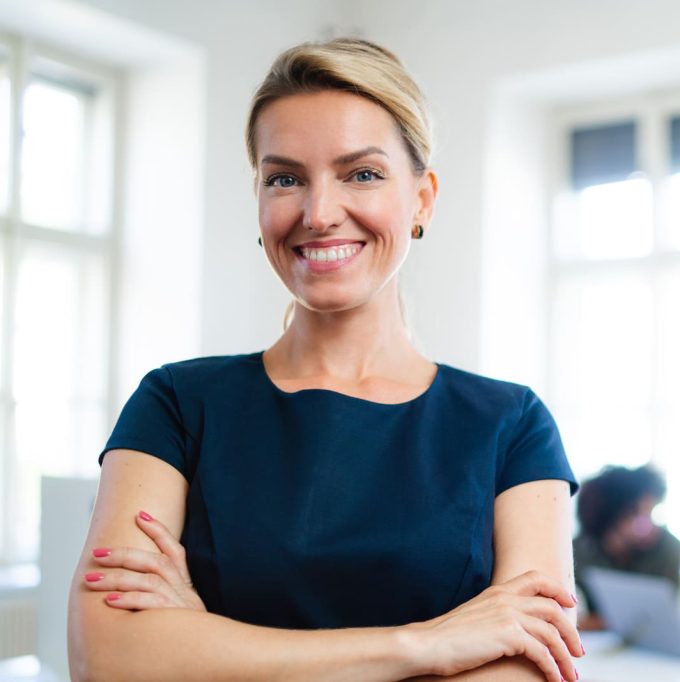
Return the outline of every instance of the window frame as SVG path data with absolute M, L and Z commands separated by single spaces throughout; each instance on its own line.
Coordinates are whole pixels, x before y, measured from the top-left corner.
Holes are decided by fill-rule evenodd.
M 605 100 L 591 100 L 556 106 L 551 110 L 548 120 L 551 135 L 550 166 L 549 171 L 546 252 L 546 285 L 544 301 L 546 326 L 545 357 L 546 394 L 551 403 L 558 406 L 559 402 L 556 392 L 556 365 L 554 356 L 558 323 L 554 304 L 560 282 L 574 275 L 636 271 L 650 279 L 655 310 L 659 299 L 660 281 L 664 271 L 672 267 L 680 267 L 680 249 L 665 248 L 663 237 L 663 212 L 660 208 L 666 200 L 665 181 L 673 174 L 670 155 L 670 119 L 680 115 L 680 90 L 638 93 Z M 555 246 L 555 204 L 576 193 L 571 182 L 570 153 L 570 133 L 575 128 L 593 126 L 633 119 L 637 122 L 636 153 L 639 169 L 651 183 L 654 203 L 653 238 L 652 249 L 648 256 L 624 258 L 593 259 L 582 257 L 558 258 Z M 649 406 L 652 433 L 650 463 L 655 464 L 658 451 L 658 419 L 661 404 L 659 391 L 660 359 L 657 352 L 659 332 L 659 316 L 654 309 L 653 348 L 653 375 L 651 379 L 651 400 Z M 559 422 L 559 407 L 556 413 Z
M 8 531 L 11 520 L 18 458 L 14 430 L 16 403 L 12 392 L 14 359 L 13 338 L 19 260 L 24 242 L 58 246 L 72 253 L 94 252 L 101 255 L 109 288 L 107 326 L 105 416 L 109 424 L 116 415 L 117 405 L 115 393 L 118 351 L 118 325 L 120 301 L 121 205 L 120 197 L 122 121 L 124 79 L 120 70 L 25 37 L 0 31 L 0 45 L 7 50 L 10 92 L 9 170 L 7 212 L 0 215 L 0 239 L 3 243 L 0 282 L 2 301 L 0 316 L 0 446 L 4 454 L 0 458 L 0 567 L 17 564 L 16 548 L 9 545 L 11 535 Z M 111 138 L 108 162 L 110 178 L 110 209 L 109 230 L 100 234 L 91 234 L 81 231 L 68 231 L 27 223 L 22 220 L 20 202 L 21 129 L 23 96 L 34 64 L 41 61 L 55 63 L 74 78 L 95 86 L 100 94 L 101 115 L 106 116 Z

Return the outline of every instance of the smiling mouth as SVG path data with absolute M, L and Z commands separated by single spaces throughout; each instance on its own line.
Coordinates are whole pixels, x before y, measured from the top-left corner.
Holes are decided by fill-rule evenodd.
M 349 259 L 360 251 L 364 247 L 364 242 L 355 242 L 336 246 L 332 246 L 321 248 L 296 247 L 295 250 L 303 259 L 310 262 L 325 263 L 344 261 Z

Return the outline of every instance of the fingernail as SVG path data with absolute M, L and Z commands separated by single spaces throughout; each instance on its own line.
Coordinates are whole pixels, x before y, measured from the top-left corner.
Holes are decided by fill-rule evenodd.
M 112 550 L 107 548 L 98 548 L 93 550 L 93 555 L 98 558 L 106 557 L 110 555 L 112 552 Z
M 114 601 L 120 599 L 121 595 L 119 594 L 108 594 L 105 598 L 109 601 Z
M 574 672 L 576 680 L 579 680 L 579 675 L 577 670 L 575 669 L 574 668 Z
M 583 655 L 585 655 L 585 653 L 586 653 L 583 645 L 581 642 L 581 650 Z
M 144 511 L 140 511 L 139 514 L 140 518 L 141 518 L 146 521 L 154 521 L 153 517 L 146 512 Z
M 578 604 L 578 599 L 575 594 L 572 593 L 571 596 L 574 602 L 574 603 Z
M 91 582 L 95 582 L 100 580 L 104 578 L 106 574 L 100 573 L 87 573 L 85 576 L 86 581 Z

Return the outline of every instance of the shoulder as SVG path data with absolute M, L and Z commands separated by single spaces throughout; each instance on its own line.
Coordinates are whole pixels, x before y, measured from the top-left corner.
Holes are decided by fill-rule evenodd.
M 443 402 L 452 415 L 451 419 L 463 427 L 466 432 L 472 430 L 485 435 L 486 451 L 494 451 L 496 455 L 496 495 L 522 483 L 548 479 L 568 480 L 572 495 L 578 490 L 578 484 L 568 463 L 557 425 L 547 407 L 531 389 L 524 385 L 490 378 L 444 365 L 440 365 Z
M 247 354 L 198 357 L 164 364 L 157 369 L 150 371 L 147 377 L 154 376 L 170 384 L 175 391 L 182 392 L 198 389 L 202 391 L 212 386 L 224 388 L 240 381 L 248 381 L 258 369 L 260 352 Z
M 438 362 L 440 369 L 440 385 L 444 396 L 455 403 L 457 407 L 476 414 L 481 417 L 488 416 L 496 419 L 500 416 L 516 422 L 531 403 L 540 402 L 536 395 L 528 386 L 493 378 L 467 371 Z

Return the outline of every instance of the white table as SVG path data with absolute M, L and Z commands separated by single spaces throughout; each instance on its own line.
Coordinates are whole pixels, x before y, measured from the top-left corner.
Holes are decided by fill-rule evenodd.
M 37 657 L 30 655 L 6 659 L 0 661 L 0 682 L 65 682 L 45 666 L 41 666 Z
M 586 652 L 586 657 L 574 660 L 582 682 L 680 682 L 680 659 L 637 647 L 625 647 L 618 636 L 607 632 L 583 632 L 582 639 Z

